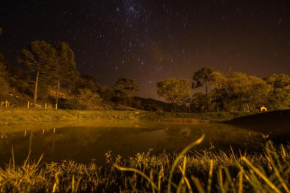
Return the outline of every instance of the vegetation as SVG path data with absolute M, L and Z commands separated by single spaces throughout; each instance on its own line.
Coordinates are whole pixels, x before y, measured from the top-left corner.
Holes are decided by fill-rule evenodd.
M 265 79 L 265 80 L 270 87 L 269 97 L 268 102 L 271 106 L 273 109 L 289 107 L 290 101 L 289 92 L 290 94 L 290 78 L 288 75 L 284 74 L 274 74 L 266 78 Z
M 176 79 L 170 78 L 168 79 L 167 79 L 157 83 L 157 92 L 160 97 L 165 97 L 165 99 L 171 103 L 174 111 L 175 111 L 175 106 L 178 105 L 186 99 L 188 98 L 191 91 L 190 84 L 188 80 L 184 79 Z
M 198 88 L 203 86 L 204 84 L 206 89 L 206 94 L 208 94 L 208 85 L 214 81 L 212 74 L 214 71 L 214 69 L 213 68 L 205 67 L 201 69 L 195 72 L 194 71 L 192 87 L 194 88 Z
M 92 119 L 97 120 L 101 119 L 116 120 L 148 121 L 155 121 L 178 122 L 191 122 L 195 123 L 202 122 L 218 122 L 230 120 L 234 118 L 244 116 L 252 114 L 250 113 L 243 112 L 229 113 L 225 112 L 221 113 L 190 113 L 177 113 L 173 114 L 168 112 L 157 112 L 135 111 L 130 110 L 126 109 L 119 109 L 122 111 L 110 110 L 101 110 L 97 111 L 93 110 L 88 110 L 84 111 L 80 110 L 68 110 L 40 109 L 35 109 L 13 108 L 9 108 L 11 109 L 0 110 L 0 125 L 7 125 L 24 124 L 37 122 L 64 121 L 74 121 L 86 119 Z
M 284 109 L 288 109 L 290 106 L 289 98 L 290 94 L 289 84 L 290 86 L 290 80 L 289 76 L 285 74 L 275 75 L 275 74 L 263 79 L 253 76 L 249 76 L 244 73 L 238 72 L 232 72 L 226 76 L 219 72 L 214 71 L 210 71 L 210 78 L 207 77 L 205 82 L 211 85 L 211 89 L 208 94 L 196 93 L 193 95 L 191 107 L 193 112 L 224 111 L 234 112 L 237 111 L 253 112 L 258 111 L 261 106 L 266 106 L 269 110 Z M 203 85 L 195 82 L 193 85 Z M 195 89 L 198 86 L 194 86 Z
M 25 48 L 21 50 L 21 54 L 18 59 L 19 63 L 24 63 L 29 69 L 32 72 L 36 71 L 36 76 L 34 88 L 34 98 L 33 96 L 34 106 L 35 106 L 37 101 L 37 97 L 39 80 L 40 76 L 41 76 L 46 73 L 45 69 L 47 65 L 56 62 L 54 61 L 55 57 L 55 51 L 51 45 L 43 41 L 35 41 Z
M 55 104 L 58 105 L 58 102 L 61 85 L 63 85 L 63 83 L 66 83 L 70 89 L 72 89 L 74 82 L 74 76 L 76 73 L 76 66 L 75 57 L 73 52 L 69 46 L 69 45 L 63 42 L 60 42 L 55 45 L 56 55 L 56 62 L 52 63 L 49 64 L 47 72 L 48 76 L 47 79 L 51 81 L 50 82 L 54 84 L 53 87 L 54 85 L 56 89 L 55 93 L 57 94 L 55 96 L 56 100 Z
M 14 67 L 7 62 L 3 54 L 0 55 L 0 96 L 1 102 L 9 101 L 10 106 L 27 107 L 27 102 L 32 100 L 34 106 L 38 108 L 44 107 L 80 110 L 104 110 L 115 109 L 115 110 L 135 108 L 140 110 L 162 112 L 166 111 L 181 112 L 205 113 L 210 112 L 258 112 L 262 106 L 266 106 L 268 110 L 286 109 L 290 109 L 290 79 L 289 75 L 283 74 L 273 74 L 263 79 L 240 72 L 229 72 L 226 76 L 210 67 L 205 67 L 193 72 L 192 84 L 188 79 L 169 78 L 165 80 L 160 80 L 157 84 L 157 92 L 158 96 L 163 97 L 169 103 L 165 103 L 148 99 L 141 99 L 137 97 L 132 97 L 132 92 L 139 91 L 139 87 L 136 81 L 130 78 L 122 77 L 117 80 L 113 88 L 98 84 L 96 77 L 89 75 L 80 75 L 77 70 L 74 53 L 67 43 L 62 42 L 52 45 L 44 41 L 36 40 L 21 50 L 21 54 L 18 58 L 18 62 L 25 65 L 20 68 Z M 191 97 L 191 86 L 194 90 L 205 86 L 205 92 L 194 92 Z
M 118 79 L 114 87 L 115 91 L 119 92 L 119 93 L 124 95 L 125 101 L 125 105 L 129 105 L 127 103 L 129 97 L 130 99 L 130 93 L 134 91 L 139 91 L 139 88 L 136 81 L 132 79 L 128 78 L 121 78 L 119 79 Z
M 236 192 L 289 192 L 290 184 L 290 169 L 290 147 L 281 145 L 277 147 L 270 142 L 267 143 L 262 153 L 258 155 L 254 152 L 242 154 L 231 150 L 228 152 L 215 152 L 210 150 L 199 152 L 188 152 L 192 147 L 198 144 L 202 141 L 204 136 L 202 137 L 184 149 L 179 155 L 164 153 L 157 155 L 150 155 L 150 151 L 146 153 L 139 153 L 134 157 L 124 160 L 120 155 L 114 159 L 111 155 L 111 151 L 105 154 L 106 164 L 102 166 L 98 166 L 93 161 L 90 165 L 79 164 L 72 161 L 64 161 L 61 163 L 41 163 L 41 157 L 38 161 L 32 162 L 27 158 L 22 166 L 16 166 L 14 163 L 13 148 L 11 163 L 4 168 L 0 170 L 0 191 L 3 192 L 140 192 Z
M 0 91 L 0 95 L 3 95 L 8 94 L 8 90 L 9 86 L 7 80 L 7 73 L 6 68 L 4 64 L 5 60 L 4 62 L 4 56 L 2 55 L 0 55 L 0 83 L 1 87 Z

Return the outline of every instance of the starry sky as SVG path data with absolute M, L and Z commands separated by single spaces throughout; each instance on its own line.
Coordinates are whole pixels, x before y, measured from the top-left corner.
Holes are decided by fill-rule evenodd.
M 144 97 L 158 98 L 156 92 L 156 82 L 171 77 L 192 79 L 193 72 L 205 66 L 212 67 L 226 74 L 232 71 L 240 71 L 263 78 L 273 73 L 285 73 L 290 75 L 290 0 L 284 0 L 184 0 L 49 0 L 0 0 L 0 25 L 3 29 L 3 33 L 0 37 L 0 52 L 4 53 L 10 63 L 17 66 L 16 58 L 24 46 L 35 40 L 44 40 L 52 44 L 61 41 L 67 42 L 75 53 L 78 71 L 82 74 L 94 75 L 100 84 L 111 86 L 121 77 L 128 77 L 136 80 L 141 90 L 137 95 Z

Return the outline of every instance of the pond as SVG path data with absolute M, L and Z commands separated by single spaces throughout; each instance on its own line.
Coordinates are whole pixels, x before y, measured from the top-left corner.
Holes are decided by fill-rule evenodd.
M 197 139 L 203 134 L 206 135 L 205 140 L 199 145 L 190 151 L 205 149 L 228 151 L 232 147 L 234 151 L 243 150 L 253 150 L 259 146 L 257 144 L 264 143 L 263 135 L 258 133 L 237 127 L 224 124 L 187 124 L 151 122 L 109 121 L 92 121 L 88 122 L 60 123 L 43 123 L 39 125 L 7 126 L 0 127 L 0 153 L 1 161 L 0 166 L 2 167 L 11 161 L 13 147 L 16 164 L 22 164 L 30 153 L 30 159 L 37 160 L 43 154 L 43 161 L 48 162 L 60 162 L 63 160 L 73 160 L 79 163 L 90 163 L 92 160 L 98 164 L 105 164 L 105 153 L 111 151 L 113 156 L 121 155 L 125 159 L 138 153 L 147 152 L 152 149 L 151 153 L 156 154 L 164 152 L 178 152 Z

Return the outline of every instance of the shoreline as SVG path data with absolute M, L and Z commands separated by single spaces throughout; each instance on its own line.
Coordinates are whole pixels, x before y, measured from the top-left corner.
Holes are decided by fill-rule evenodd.
M 59 110 L 45 109 L 34 109 L 17 108 L 13 109 L 0 109 L 0 126 L 11 125 L 17 125 L 38 123 L 45 122 L 63 122 L 68 121 L 91 120 L 114 120 L 149 121 L 172 122 L 197 123 L 215 123 L 232 120 L 234 118 L 257 114 L 252 112 L 236 112 L 232 113 L 226 112 L 202 113 L 179 113 L 161 112 L 137 111 L 128 111 L 106 110 L 65 110 L 57 109 Z

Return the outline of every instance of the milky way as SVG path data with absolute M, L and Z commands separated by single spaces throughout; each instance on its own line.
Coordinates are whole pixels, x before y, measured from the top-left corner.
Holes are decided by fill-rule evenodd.
M 22 48 L 34 40 L 44 40 L 52 44 L 59 41 L 66 41 L 75 52 L 78 70 L 83 74 L 95 76 L 100 83 L 111 86 L 121 77 L 128 77 L 136 79 L 140 87 L 139 95 L 145 97 L 156 97 L 156 82 L 169 77 L 184 78 L 191 79 L 194 71 L 205 66 L 210 66 L 224 73 L 231 71 L 240 71 L 261 77 L 274 73 L 290 73 L 290 4 L 286 1 L 249 1 L 245 0 L 237 2 L 230 0 L 219 1 L 209 0 L 113 0 L 51 1 L 19 1 L 3 0 L 0 4 L 0 25 L 3 29 L 3 33 L 0 39 L 0 51 L 6 55 L 10 63 L 17 65 L 16 58 Z

